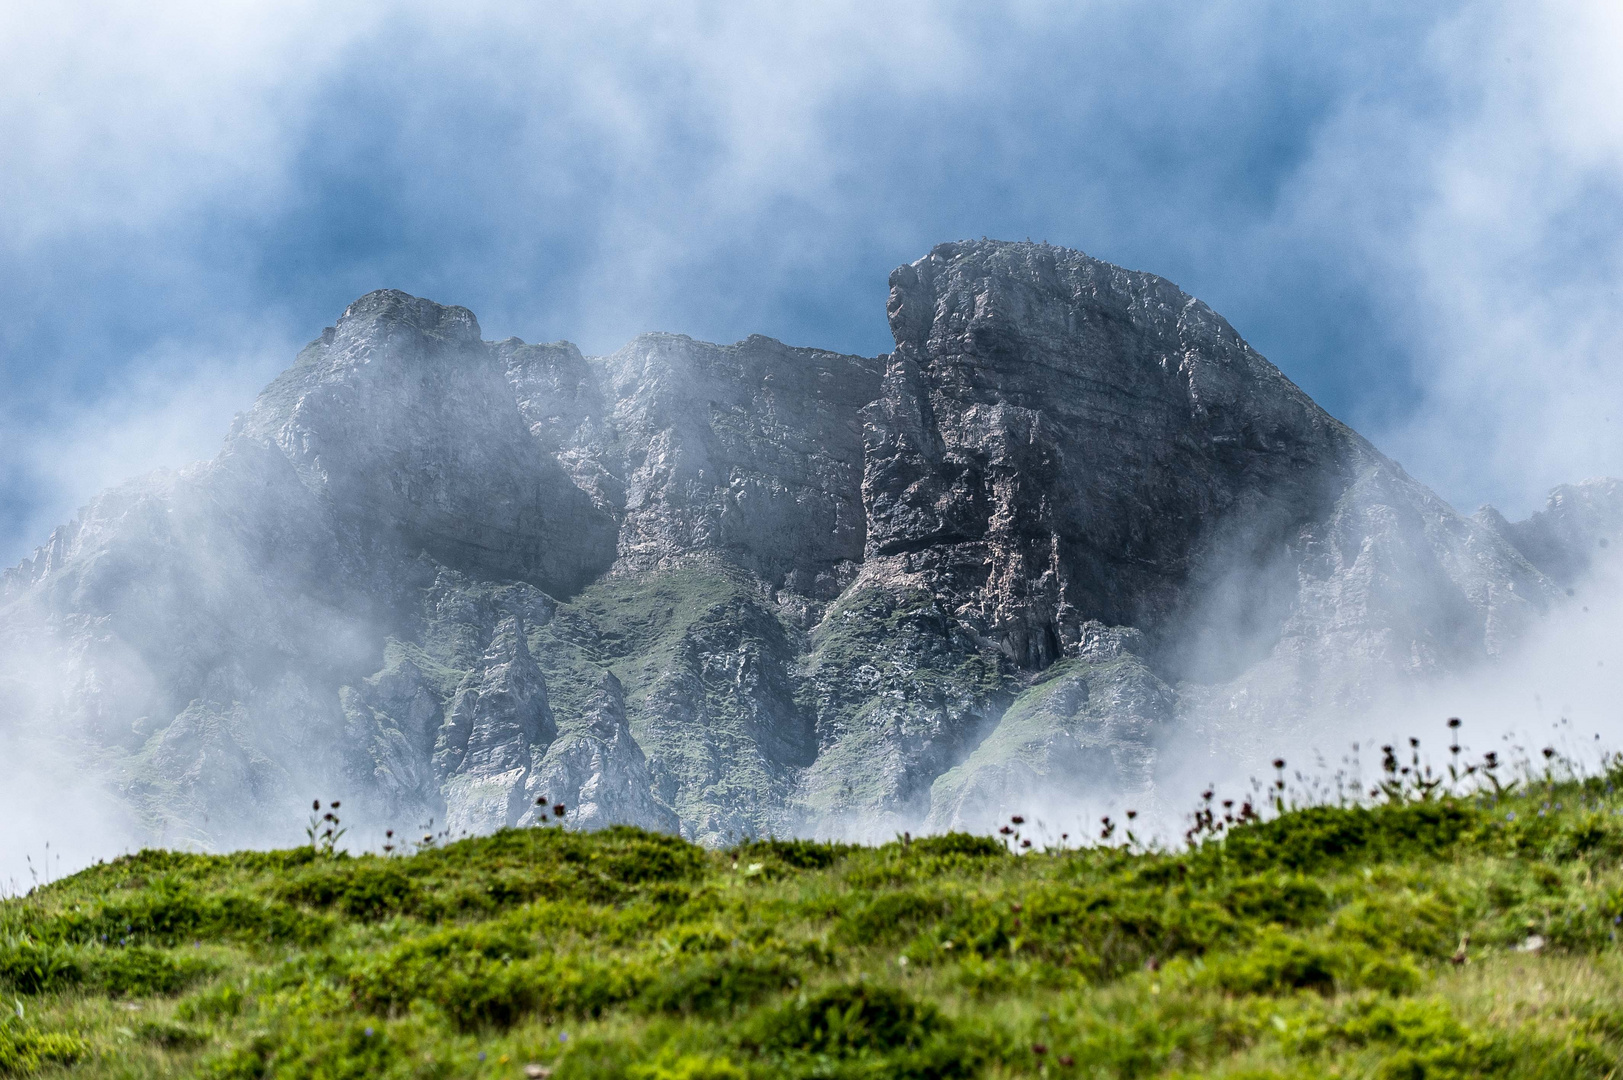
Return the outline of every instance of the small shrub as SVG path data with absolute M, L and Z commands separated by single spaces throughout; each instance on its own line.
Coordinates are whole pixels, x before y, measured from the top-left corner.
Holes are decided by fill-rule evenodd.
M 1476 1034 L 1459 1022 L 1445 1002 L 1435 1000 L 1366 1002 L 1348 1017 L 1330 1027 L 1331 1037 L 1351 1046 L 1377 1046 L 1390 1048 L 1390 1053 L 1380 1063 L 1376 1074 L 1384 1080 L 1406 1080 L 1410 1077 L 1458 1080 L 1503 1073 L 1513 1057 L 1499 1041 Z
M 366 859 L 352 864 L 347 862 L 327 862 L 315 865 L 290 879 L 278 891 L 282 900 L 319 908 L 336 908 L 347 916 L 365 921 L 373 921 L 414 908 L 420 891 L 416 883 L 395 860 Z
M 199 938 L 315 944 L 331 934 L 331 920 L 306 913 L 284 902 L 235 891 L 210 894 L 175 878 L 164 878 L 135 890 L 133 895 L 109 897 L 83 911 L 70 911 L 34 925 L 34 936 L 51 941 L 98 941 L 111 945 L 135 942 L 171 946 Z
M 604 830 L 610 843 L 604 844 L 594 860 L 594 866 L 621 883 L 632 884 L 680 881 L 698 876 L 705 869 L 706 859 L 703 849 L 678 837 L 624 826 Z
M 1304 871 L 1354 859 L 1365 862 L 1440 855 L 1482 827 L 1486 819 L 1481 812 L 1452 802 L 1411 802 L 1373 807 L 1309 806 L 1270 820 L 1235 827 L 1222 843 L 1205 846 L 1195 856 L 1202 861 L 1218 861 L 1251 872 L 1277 868 Z
M 922 1045 L 929 1037 L 947 1026 L 934 1006 L 918 1002 L 899 990 L 887 987 L 859 984 L 834 986 L 808 998 L 785 1005 L 759 1024 L 757 1042 L 763 1049 L 843 1056 L 865 1051 L 886 1051 Z
M 583 957 L 532 956 L 529 940 L 512 932 L 442 931 L 373 956 L 348 972 L 348 983 L 356 1005 L 379 1015 L 422 1001 L 439 1006 L 462 1030 L 508 1026 L 527 1014 L 595 1016 L 607 1008 L 635 997 L 650 978 L 641 968 Z
M 89 1051 L 83 1040 L 61 1033 L 41 1032 L 15 1022 L 0 1023 L 0 1075 L 15 1076 L 34 1072 L 48 1064 L 70 1064 L 82 1057 Z
M 977 1074 L 986 1055 L 986 1042 L 971 1038 L 927 1003 L 920 1003 L 897 989 L 863 984 L 835 986 L 755 1017 L 744 1043 L 779 1058 L 785 1075 L 879 1076 L 912 1080 L 952 1080 Z M 824 1063 L 831 1060 L 848 1062 L 851 1068 L 829 1071 Z
M 133 946 L 126 948 L 102 950 L 94 966 L 93 980 L 99 989 L 113 996 L 141 997 L 176 993 L 212 972 L 214 966 L 202 960 L 146 946 Z
M 991 837 L 954 832 L 939 835 L 918 837 L 912 840 L 908 848 L 909 853 L 918 856 L 949 856 L 954 855 L 972 858 L 994 858 L 1008 856 L 1009 852 L 1002 843 Z
M 1463 921 L 1462 907 L 1458 899 L 1438 891 L 1419 891 L 1407 888 L 1390 886 L 1370 888 L 1360 899 L 1346 905 L 1336 913 L 1332 921 L 1332 935 L 1338 938 L 1354 940 L 1376 949 L 1398 949 L 1423 956 L 1440 959 L 1449 956 L 1456 946 Z
M 421 1039 L 409 1026 L 366 1022 L 346 1017 L 298 1020 L 273 1034 L 260 1033 L 244 1044 L 213 1053 L 200 1064 L 198 1074 L 211 1080 L 257 1080 L 268 1075 L 290 1080 L 367 1080 L 382 1076 L 411 1075 L 417 1071 L 405 1063 L 417 1054 Z M 443 1075 L 444 1069 L 428 1071 L 428 1075 Z
M 818 842 L 809 840 L 780 840 L 774 839 L 750 841 L 735 848 L 734 855 L 740 863 L 756 861 L 772 862 L 792 870 L 819 870 L 831 867 L 853 849 L 851 845 Z
M 765 996 L 799 984 L 800 976 L 797 968 L 788 957 L 773 951 L 750 950 L 695 958 L 679 964 L 665 967 L 641 993 L 639 1003 L 648 1010 L 686 1014 L 723 1015 L 755 1002 Z
M 1410 992 L 1420 983 L 1420 972 L 1404 958 L 1378 953 L 1358 943 L 1330 943 L 1278 933 L 1266 935 L 1250 949 L 1209 958 L 1196 981 L 1231 993 L 1264 995 L 1306 990 L 1322 993 L 1363 988 L 1396 993 Z
M 1315 925 L 1324 920 L 1330 908 L 1330 897 L 1319 884 L 1299 874 L 1254 875 L 1235 882 L 1222 893 L 1222 903 L 1236 918 L 1269 922 L 1287 926 L 1300 927 Z
M 631 1080 L 745 1080 L 747 1074 L 725 1057 L 717 1057 L 690 1054 L 681 1056 L 669 1062 L 632 1065 L 625 1073 Z
M 942 922 L 952 928 L 961 923 L 993 923 L 991 930 L 979 924 L 973 933 L 960 929 L 961 936 L 979 938 L 989 932 L 1000 940 L 1006 940 L 997 928 L 998 917 L 990 905 L 953 896 L 930 887 L 915 887 L 879 893 L 852 905 L 839 916 L 835 931 L 841 940 L 856 945 L 868 945 L 897 942 L 912 936 L 921 925 Z M 986 915 L 989 919 L 975 919 L 976 914 Z
M 0 986 L 15 993 L 33 995 L 78 984 L 84 976 L 83 968 L 74 952 L 64 947 L 25 939 L 0 946 Z

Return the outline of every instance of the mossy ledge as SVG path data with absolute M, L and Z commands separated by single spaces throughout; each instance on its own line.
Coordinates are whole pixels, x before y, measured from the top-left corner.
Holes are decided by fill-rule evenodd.
M 950 834 L 870 846 L 767 840 L 718 851 L 626 826 L 587 833 L 552 827 L 517 829 L 392 857 L 304 849 L 213 856 L 144 850 L 0 903 L 0 1074 L 99 1077 L 626 1077 L 630 1078 L 1079 1076 L 1611 1077 L 1623 1062 L 1623 806 L 1617 769 L 1591 778 L 1528 782 L 1515 793 L 1419 798 L 1414 788 L 1371 806 L 1306 806 L 1204 832 L 1213 838 L 1176 852 L 1101 846 L 1025 850 L 1014 840 Z

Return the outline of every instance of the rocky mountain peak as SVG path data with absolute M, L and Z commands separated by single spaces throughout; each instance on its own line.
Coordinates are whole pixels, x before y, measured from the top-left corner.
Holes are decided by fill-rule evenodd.
M 1350 471 L 1380 456 L 1318 407 L 1205 306 L 1154 275 L 1129 272 L 1061 247 L 984 241 L 937 246 L 929 256 L 892 273 L 889 311 L 897 345 L 886 374 L 886 392 L 871 410 L 865 483 L 871 522 L 868 551 L 924 572 L 1022 666 L 1043 668 L 1077 642 L 1080 625 L 1091 619 L 1158 630 L 1173 615 L 1205 552 L 1221 542 L 1229 520 L 1240 517 L 1274 544 L 1325 509 L 1325 500 Z
M 1319 407 L 1212 310 L 1167 281 L 1047 244 L 947 243 L 892 274 L 887 308 L 897 347 L 883 358 L 854 357 L 753 336 L 727 346 L 650 333 L 603 357 L 566 343 L 484 342 L 472 312 L 385 289 L 360 297 L 262 393 L 214 462 L 102 495 L 0 588 L 0 721 L 65 740 L 148 822 L 214 846 L 259 841 L 261 824 L 341 790 L 360 822 L 397 827 L 430 818 L 470 831 L 541 823 L 544 804 L 572 806 L 578 828 L 632 822 L 718 843 L 763 833 L 881 836 L 920 826 L 978 828 L 1012 805 L 1078 807 L 1109 792 L 1151 799 L 1164 762 L 1181 754 L 1250 754 L 1282 732 L 1355 715 L 1378 684 L 1423 681 L 1507 654 L 1623 525 L 1623 497 L 1615 480 L 1564 487 L 1528 522 L 1463 517 Z
M 379 289 L 364 295 L 348 305 L 335 327 L 335 337 L 363 338 L 396 329 L 403 329 L 456 344 L 475 345 L 482 341 L 481 331 L 474 313 L 464 307 L 443 305 L 393 289 Z

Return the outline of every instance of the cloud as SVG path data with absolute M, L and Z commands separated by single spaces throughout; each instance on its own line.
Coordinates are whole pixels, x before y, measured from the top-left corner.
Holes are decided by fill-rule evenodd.
M 217 4 L 185 1 L 157 6 L 139 3 L 10 5 L 0 15 L 5 64 L 0 65 L 0 132 L 8 146 L 5 180 L 14 202 L 0 229 L 15 254 L 91 229 L 148 233 L 154 223 L 227 197 L 250 209 L 263 209 L 287 183 L 288 148 L 309 118 L 305 104 L 353 40 L 373 23 L 363 8 L 310 2 Z
M 1507 4 L 1478 5 L 1439 23 L 1424 43 L 1429 93 L 1402 86 L 1350 98 L 1319 137 L 1314 156 L 1294 185 L 1293 226 L 1360 267 L 1381 317 L 1392 322 L 1407 345 L 1413 400 L 1364 419 L 1374 440 L 1459 504 L 1500 501 L 1513 516 L 1535 509 L 1554 484 L 1623 471 L 1623 382 L 1616 378 L 1620 344 L 1615 315 L 1623 294 L 1623 80 L 1606 47 L 1623 29 L 1623 17 L 1612 4 Z
M 985 234 L 1053 240 L 1169 276 L 1212 303 L 1305 387 L 1461 505 L 1488 498 L 1525 511 L 1551 483 L 1622 468 L 1613 360 L 1620 204 L 1618 78 L 1605 53 L 1619 17 L 1603 4 L 1375 6 L 1354 16 L 1296 5 L 1098 3 L 962 5 L 468 4 L 57 5 L 0 12 L 0 134 L 11 148 L 0 175 L 14 212 L 0 228 L 9 259 L 0 277 L 7 447 L 14 556 L 36 541 L 43 517 L 94 492 L 39 466 L 63 441 L 49 423 L 132 407 L 122 387 L 161 383 L 176 351 L 212 372 L 312 335 L 356 294 L 387 284 L 474 307 L 490 334 L 573 338 L 601 352 L 648 328 L 727 340 L 760 331 L 802 343 L 874 353 L 888 345 L 881 303 L 887 271 L 942 239 Z M 151 443 L 134 420 L 125 424 L 130 465 L 171 464 L 194 445 Z M 148 430 L 171 430 L 160 392 Z
M 254 351 L 233 354 L 225 344 L 194 356 L 195 342 L 159 344 L 109 381 L 95 400 L 64 402 L 47 412 L 29 417 L 13 417 L 0 431 L 0 438 L 11 450 L 12 483 L 26 490 L 26 512 L 13 519 L 10 540 L 22 553 L 43 541 L 54 527 L 69 521 L 86 500 L 131 478 L 213 457 L 223 442 L 234 414 L 246 410 L 261 387 L 288 363 L 294 345 L 273 326 L 259 326 L 236 333 L 238 340 L 256 344 Z

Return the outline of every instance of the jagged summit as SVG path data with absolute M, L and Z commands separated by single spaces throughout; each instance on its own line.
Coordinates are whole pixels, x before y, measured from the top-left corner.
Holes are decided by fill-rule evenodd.
M 387 289 L 361 296 L 261 394 L 212 463 L 102 496 L 6 582 L 0 614 L 0 714 L 31 739 L 63 741 L 156 831 L 217 845 L 257 841 L 316 794 L 343 793 L 358 820 L 399 827 L 429 818 L 476 832 L 529 821 L 538 796 L 579 807 L 584 827 L 627 820 L 713 842 L 763 832 L 883 835 L 906 828 L 979 826 L 1018 801 L 1076 802 L 1108 790 L 1153 793 L 1160 761 L 1197 743 L 1239 753 L 1284 728 L 1353 714 L 1380 680 L 1421 680 L 1500 656 L 1560 599 L 1588 553 L 1623 523 L 1623 498 L 1615 481 L 1563 490 L 1527 523 L 1464 518 L 1319 407 L 1206 306 L 1165 281 L 1053 246 L 985 241 L 946 244 L 892 274 L 887 307 L 897 347 L 884 358 L 848 356 L 753 336 L 729 346 L 646 333 L 609 356 L 587 357 L 571 343 L 483 342 L 473 313 Z
M 1513 543 L 1532 564 L 1558 584 L 1569 588 L 1581 579 L 1612 543 L 1616 542 L 1623 505 L 1623 481 L 1612 478 L 1590 478 L 1575 484 L 1560 485 L 1549 494 L 1545 509 L 1520 522 L 1511 523 L 1493 506 L 1483 506 L 1473 517 Z
M 464 344 L 480 342 L 482 336 L 478 322 L 473 312 L 464 307 L 440 304 L 393 289 L 378 289 L 364 295 L 346 307 L 335 328 L 339 334 L 348 331 L 358 338 L 374 332 L 376 327 L 399 323 L 420 333 Z

